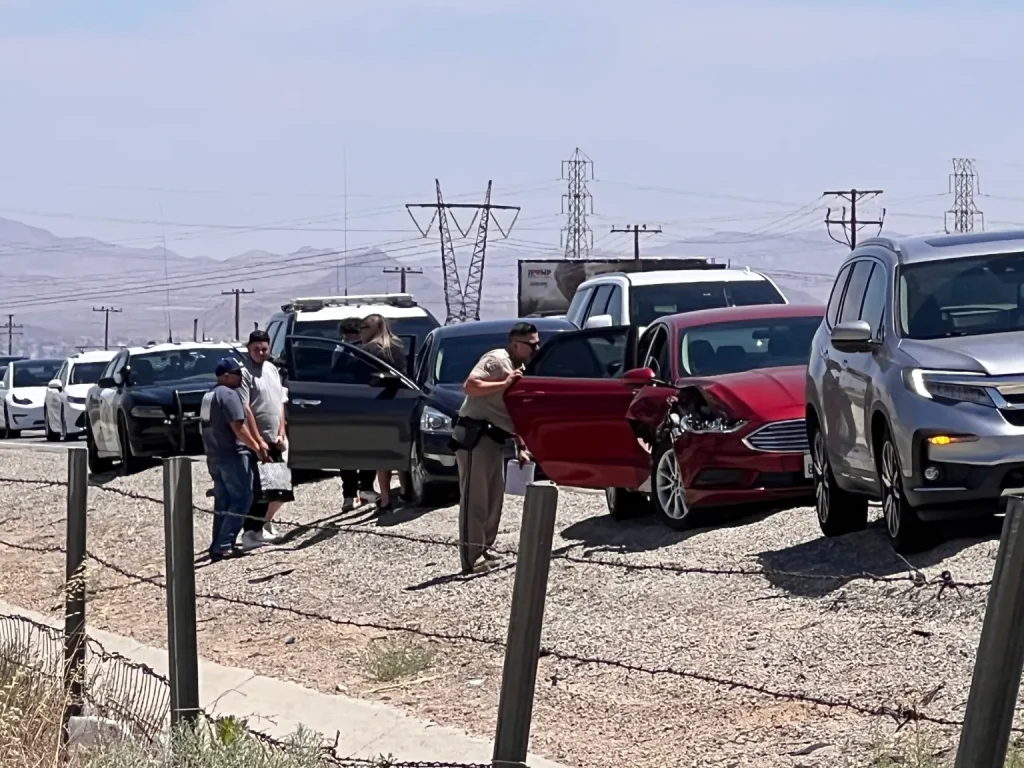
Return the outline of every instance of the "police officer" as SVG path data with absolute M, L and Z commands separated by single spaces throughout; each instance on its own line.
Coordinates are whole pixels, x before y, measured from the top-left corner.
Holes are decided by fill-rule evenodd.
M 453 439 L 459 471 L 461 493 L 459 523 L 460 560 L 463 573 L 490 569 L 498 558 L 492 551 L 500 523 L 504 495 L 503 448 L 508 439 L 516 442 L 518 458 L 521 464 L 531 460 L 525 445 L 517 435 L 503 400 L 504 391 L 522 376 L 523 368 L 540 346 L 537 328 L 528 322 L 519 322 L 510 330 L 506 347 L 484 353 L 463 384 L 465 399 L 459 411 L 453 430 Z

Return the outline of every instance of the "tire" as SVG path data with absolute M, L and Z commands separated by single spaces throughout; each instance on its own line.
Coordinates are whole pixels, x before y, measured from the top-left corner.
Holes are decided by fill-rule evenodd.
M 50 428 L 49 415 L 48 410 L 44 405 L 44 421 L 45 439 L 49 442 L 58 442 L 61 438 L 60 433 L 52 431 Z
M 876 460 L 881 489 L 883 514 L 890 543 L 893 549 L 900 554 L 911 554 L 928 548 L 932 544 L 931 529 L 920 518 L 916 510 L 908 501 L 904 492 L 902 469 L 898 452 L 888 428 L 885 428 Z
M 444 485 L 427 481 L 421 457 L 418 441 L 414 438 L 412 442 L 410 457 L 409 486 L 413 499 L 414 505 L 418 507 L 429 507 L 438 506 L 447 496 L 452 495 Z M 457 484 L 453 487 L 458 488 Z
M 86 441 L 87 445 L 88 467 L 91 474 L 104 474 L 112 470 L 113 464 L 111 459 L 100 457 L 98 451 L 90 426 L 87 422 L 86 429 Z
M 640 517 L 651 512 L 651 503 L 646 494 L 621 488 L 606 488 L 605 493 L 610 515 L 615 521 L 622 521 Z
M 815 424 L 811 440 L 812 462 L 812 472 L 814 481 L 816 514 L 822 533 L 827 537 L 841 536 L 865 529 L 867 525 L 868 505 L 866 498 L 849 493 L 838 486 L 829 462 L 825 438 L 819 426 Z
M 118 415 L 118 442 L 120 450 L 122 471 L 126 476 L 140 471 L 143 467 L 141 462 L 132 452 L 128 431 L 126 418 L 123 413 Z
M 20 430 L 11 429 L 10 424 L 10 420 L 8 410 L 5 404 L 4 409 L 4 430 L 3 435 L 4 439 L 18 439 L 21 435 Z
M 663 440 L 653 452 L 652 459 L 651 504 L 657 517 L 666 525 L 674 530 L 688 530 L 696 525 L 696 516 L 686 499 L 686 493 L 671 440 Z

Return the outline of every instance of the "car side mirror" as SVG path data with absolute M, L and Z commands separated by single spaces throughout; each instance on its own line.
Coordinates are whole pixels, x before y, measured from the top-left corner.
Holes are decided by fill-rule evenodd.
M 115 379 L 111 377 L 100 378 L 97 382 L 97 386 L 104 389 L 113 388 L 117 386 Z
M 402 385 L 402 379 L 396 374 L 388 372 L 375 372 L 371 374 L 370 381 L 370 386 L 381 388 L 396 388 Z
M 650 368 L 637 368 L 625 372 L 621 379 L 624 385 L 631 387 L 643 387 L 652 384 L 655 380 L 655 372 Z
M 866 351 L 877 344 L 870 326 L 865 320 L 855 320 L 840 323 L 833 327 L 830 337 L 832 345 L 839 351 L 853 352 Z
M 591 329 L 612 327 L 613 324 L 611 315 L 607 314 L 590 316 L 584 323 L 584 329 Z
M 62 391 L 62 385 L 60 380 L 55 378 L 48 383 L 47 388 L 58 392 Z

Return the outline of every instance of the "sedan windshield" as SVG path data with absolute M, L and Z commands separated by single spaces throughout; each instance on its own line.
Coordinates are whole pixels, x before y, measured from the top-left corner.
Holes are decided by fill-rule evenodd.
M 21 361 L 14 363 L 13 388 L 28 387 L 45 387 L 55 376 L 63 361 L 59 360 L 32 360 L 28 361 Z
M 990 255 L 906 264 L 900 269 L 898 291 L 898 313 L 901 335 L 912 339 L 933 339 L 957 336 L 983 335 L 1024 330 L 1024 254 Z
M 680 368 L 685 375 L 710 376 L 779 366 L 808 365 L 811 341 L 821 322 L 821 315 L 786 318 L 746 320 L 695 327 L 683 332 L 681 345 Z
M 73 366 L 70 378 L 69 384 L 93 384 L 97 383 L 103 370 L 107 367 L 108 362 L 96 362 L 92 363 L 80 363 Z
M 770 304 L 785 304 L 785 299 L 776 287 L 768 280 L 743 280 L 739 281 L 728 281 L 647 285 L 633 286 L 631 290 L 631 318 L 633 324 L 641 327 L 650 325 L 660 317 L 692 311 L 725 307 Z
M 130 361 L 131 373 L 131 385 L 136 386 L 143 386 L 183 381 L 212 382 L 216 380 L 215 370 L 217 362 L 225 356 L 234 356 L 228 348 L 221 349 L 183 349 L 139 354 L 132 357 Z

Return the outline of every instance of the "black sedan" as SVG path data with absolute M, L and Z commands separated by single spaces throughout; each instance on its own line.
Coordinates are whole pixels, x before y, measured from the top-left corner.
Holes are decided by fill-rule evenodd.
M 202 398 L 216 383 L 215 370 L 217 362 L 225 356 L 242 356 L 229 344 L 189 343 L 160 344 L 148 347 L 124 349 L 106 366 L 98 382 L 89 392 L 86 399 L 88 449 L 90 471 L 103 472 L 111 468 L 115 460 L 120 460 L 124 473 L 130 473 L 141 468 L 144 459 L 202 452 L 199 414 Z

